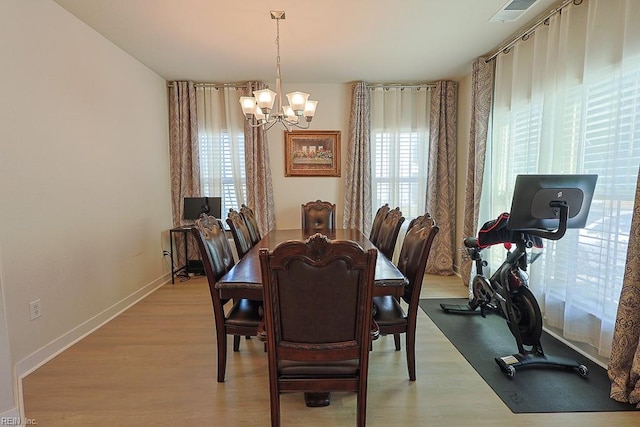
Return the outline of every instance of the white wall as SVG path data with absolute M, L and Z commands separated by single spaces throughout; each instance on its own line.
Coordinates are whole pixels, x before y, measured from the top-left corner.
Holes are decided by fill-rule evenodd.
M 0 315 L 0 341 L 7 331 L 10 363 L 21 376 L 45 359 L 166 280 L 168 269 L 161 255 L 171 223 L 166 84 L 164 80 L 50 0 L 2 0 L 0 5 L 0 110 L 0 281 L 6 318 Z M 29 315 L 29 303 L 38 299 L 41 305 L 42 317 L 32 321 Z
M 14 393 L 13 366 L 11 358 L 6 319 L 5 312 L 4 295 L 2 281 L 2 264 L 0 264 L 0 417 L 13 418 L 19 416 L 16 403 L 16 397 Z M 2 249 L 0 246 L 0 261 L 2 258 Z

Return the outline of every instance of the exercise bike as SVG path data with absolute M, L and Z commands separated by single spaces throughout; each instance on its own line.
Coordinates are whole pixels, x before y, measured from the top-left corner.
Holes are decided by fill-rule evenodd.
M 537 198 L 537 203 L 542 199 L 551 198 L 547 205 L 551 209 L 551 213 L 543 216 L 555 217 L 557 226 L 554 232 L 544 229 L 535 229 L 528 223 L 526 229 L 517 229 L 517 224 L 511 223 L 509 213 L 502 213 L 497 220 L 487 222 L 481 229 L 477 237 L 466 237 L 463 242 L 465 251 L 474 263 L 476 271 L 470 286 L 469 302 L 467 306 L 461 305 L 441 304 L 441 308 L 448 313 L 479 313 L 483 318 L 489 312 L 499 315 L 506 319 L 510 331 L 516 340 L 518 353 L 495 358 L 496 363 L 508 377 L 513 377 L 517 369 L 523 367 L 551 367 L 577 371 L 581 377 L 587 377 L 590 373 L 586 366 L 568 358 L 545 355 L 540 339 L 542 334 L 542 315 L 536 299 L 528 285 L 527 267 L 537 259 L 540 253 L 530 259 L 528 252 L 533 247 L 542 248 L 542 239 L 557 240 L 564 236 L 569 219 L 569 201 L 577 202 L 573 196 L 570 200 L 554 199 L 554 195 L 562 195 L 562 192 L 554 191 Z M 487 247 L 502 242 L 507 250 L 506 258 L 500 267 L 489 278 L 483 274 L 488 263 L 482 258 L 482 250 Z M 585 193 L 583 188 L 579 188 L 578 209 L 572 211 L 572 228 L 579 228 L 586 219 L 586 214 L 582 212 L 583 217 L 576 218 L 584 202 L 588 211 L 595 182 L 595 175 L 585 175 L 591 177 Z M 514 196 L 512 208 L 522 201 Z M 531 208 L 540 217 L 540 209 Z M 547 221 L 541 225 L 550 225 Z M 519 187 L 516 181 L 516 192 Z

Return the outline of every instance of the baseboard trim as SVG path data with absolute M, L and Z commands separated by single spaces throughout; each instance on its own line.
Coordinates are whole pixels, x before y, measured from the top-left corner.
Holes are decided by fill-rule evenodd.
M 165 274 L 144 286 L 132 294 L 79 325 L 53 341 L 16 363 L 15 367 L 16 377 L 20 380 L 68 348 L 108 322 L 153 292 L 157 289 L 170 281 L 170 274 Z
M 556 330 L 543 326 L 543 330 L 564 344 L 588 359 L 597 364 L 606 370 L 608 369 L 608 362 L 591 353 L 580 346 L 580 343 L 575 343 L 565 338 L 559 333 Z

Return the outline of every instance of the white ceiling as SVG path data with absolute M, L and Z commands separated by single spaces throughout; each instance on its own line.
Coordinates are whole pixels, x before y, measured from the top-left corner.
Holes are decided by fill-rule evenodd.
M 280 37 L 282 80 L 288 83 L 343 83 L 357 81 L 385 83 L 415 83 L 458 78 L 470 72 L 472 60 L 493 50 L 556 4 L 558 0 L 539 0 L 517 21 L 508 23 L 490 22 L 491 17 L 506 4 L 508 0 L 296 0 L 53 0 L 168 81 L 187 80 L 206 82 L 240 82 L 250 80 L 275 81 L 276 21 L 270 18 L 270 10 L 284 10 L 287 18 L 280 22 Z

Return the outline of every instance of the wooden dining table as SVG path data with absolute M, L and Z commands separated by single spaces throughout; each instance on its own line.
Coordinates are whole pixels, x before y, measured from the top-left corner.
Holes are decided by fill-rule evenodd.
M 274 230 L 269 232 L 216 283 L 216 288 L 220 294 L 221 298 L 243 298 L 255 300 L 262 300 L 262 281 L 259 254 L 260 249 L 266 248 L 271 251 L 280 243 L 292 240 L 304 240 L 309 236 L 301 229 L 290 229 L 286 230 Z M 375 278 L 374 295 L 378 296 L 387 295 L 402 296 L 407 279 L 390 260 L 378 251 L 375 272 Z M 338 229 L 325 235 L 331 239 L 351 240 L 357 242 L 366 250 L 375 247 L 361 231 L 356 229 Z

